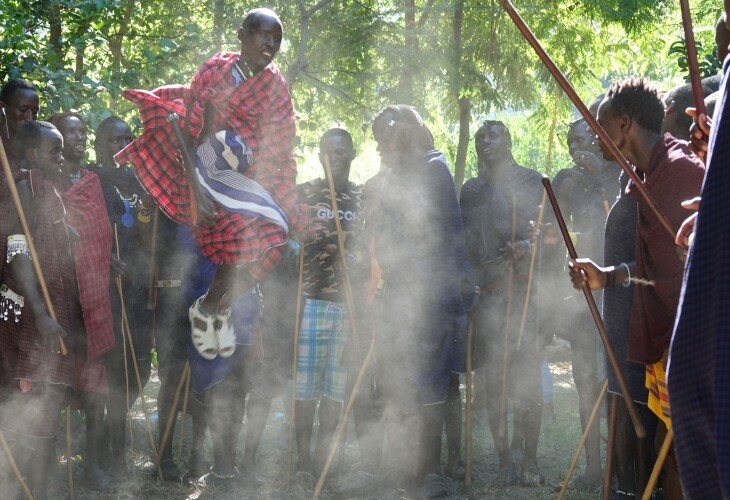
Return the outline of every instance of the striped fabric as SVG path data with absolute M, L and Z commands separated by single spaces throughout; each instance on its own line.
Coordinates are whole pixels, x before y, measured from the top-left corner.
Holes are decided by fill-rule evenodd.
M 196 169 L 198 179 L 201 185 L 212 198 L 227 210 L 257 218 L 263 218 L 288 231 L 288 225 L 286 216 L 267 191 L 262 188 L 256 181 L 243 174 L 254 161 L 251 149 L 247 147 L 242 138 L 230 130 L 223 130 L 208 138 L 198 147 L 196 155 Z

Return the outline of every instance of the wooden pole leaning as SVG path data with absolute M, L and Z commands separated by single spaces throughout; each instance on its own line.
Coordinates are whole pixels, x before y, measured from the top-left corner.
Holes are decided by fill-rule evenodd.
M 323 164 L 329 188 L 338 244 L 338 256 L 343 274 L 345 298 L 348 311 L 348 316 L 351 336 L 357 337 L 356 316 L 355 304 L 348 272 L 345 251 L 345 240 L 341 222 L 339 218 L 339 211 L 337 199 L 337 194 L 331 169 L 329 156 L 325 155 L 323 159 Z M 328 458 L 318 480 L 315 492 L 315 498 L 317 498 L 327 476 L 332 460 Z M 336 451 L 340 441 L 345 438 L 346 432 L 339 432 L 339 428 L 336 436 L 331 444 L 330 451 L 330 456 L 334 456 L 333 451 Z M 348 407 L 351 407 L 349 400 L 354 402 L 355 386 L 353 386 L 352 393 L 348 399 Z M 346 427 L 347 423 L 343 416 L 340 422 L 340 427 Z
M 679 0 L 682 17 L 688 66 L 693 96 L 694 104 L 697 115 L 706 114 L 706 110 L 704 102 L 704 95 L 698 65 L 696 47 L 689 5 L 689 0 Z M 678 110 L 678 112 L 684 112 L 684 110 Z
M 24 494 L 28 500 L 33 500 L 33 496 L 27 485 L 24 480 L 22 474 L 18 468 L 13 456 L 10 448 L 1 430 L 0 433 L 0 445 L 5 454 L 6 454 L 8 463 L 14 474 L 19 483 Z
M 534 278 L 534 271 L 538 252 L 539 236 L 536 238 L 532 238 L 531 243 L 532 243 L 531 248 L 530 263 L 525 301 L 522 314 L 519 334 L 517 347 L 520 348 L 521 346 L 525 328 L 532 290 L 532 286 Z M 543 193 L 536 223 L 536 229 L 539 230 L 543 219 L 545 205 L 548 193 L 544 192 Z
M 595 422 L 601 402 L 602 402 L 607 392 L 608 381 L 606 379 L 602 385 L 597 398 L 590 415 L 585 429 L 582 435 L 578 445 L 574 453 L 565 477 L 561 486 L 561 490 L 558 496 L 558 500 L 562 500 L 567 490 L 581 452 L 584 446 L 591 429 Z
M 528 43 L 532 46 L 537 55 L 589 125 L 594 131 L 615 160 L 635 185 L 637 189 L 664 228 L 668 231 L 673 241 L 677 231 L 666 217 L 659 209 L 657 204 L 631 166 L 600 124 L 596 120 L 582 101 L 575 90 L 542 47 L 539 42 L 509 0 L 499 0 L 499 2 Z
M 163 478 L 160 464 L 163 451 L 171 434 L 173 425 L 176 419 L 180 393 L 184 386 L 187 386 L 187 381 L 190 377 L 190 365 L 189 361 L 186 361 L 181 377 L 177 384 L 173 399 L 170 415 L 168 417 L 159 446 L 156 452 L 154 469 L 157 469 L 160 480 L 164 479 Z
M 351 394 L 341 420 L 341 422 L 329 451 L 327 459 L 324 465 L 323 473 L 321 474 L 314 491 L 313 499 L 318 500 L 321 493 L 326 475 L 326 472 L 329 468 L 333 460 L 337 450 L 337 443 L 343 438 L 355 400 L 357 396 L 357 392 L 361 384 L 368 366 L 373 356 L 375 348 L 375 335 L 373 335 L 367 354 L 361 367 L 353 386 Z
M 134 345 L 132 337 L 132 333 L 130 328 L 124 299 L 124 295 L 122 287 L 121 278 L 117 278 L 117 286 L 121 304 L 122 326 L 123 342 L 125 338 L 130 351 L 142 408 L 151 448 L 154 454 L 157 455 L 157 449 L 155 444 L 145 398 L 143 391 L 143 387 Z M 119 247 L 116 223 L 114 227 L 117 251 Z
M 629 389 L 607 333 L 606 328 L 591 291 L 587 283 L 583 283 L 582 290 L 604 346 L 607 358 L 614 372 L 638 438 L 646 437 L 646 432 L 630 393 Z M 560 208 L 548 178 L 544 176 L 542 181 L 553 209 L 562 235 L 571 259 L 577 259 L 578 255 L 570 237 L 566 224 L 562 216 Z
M 303 293 L 303 274 L 305 245 L 302 241 L 299 256 L 298 281 L 296 305 L 296 310 L 295 325 L 293 343 L 293 351 L 291 373 L 291 386 L 289 438 L 287 480 L 288 487 L 292 473 L 293 447 L 296 411 L 295 412 L 296 396 L 296 383 L 298 352 L 298 341 L 301 324 Z
M 647 484 L 642 496 L 642 500 L 650 500 L 655 487 L 666 460 L 673 441 L 673 432 L 671 426 L 668 430 L 659 452 Z

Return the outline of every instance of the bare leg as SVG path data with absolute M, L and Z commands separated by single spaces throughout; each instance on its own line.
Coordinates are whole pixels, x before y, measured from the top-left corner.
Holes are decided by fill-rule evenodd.
M 242 463 L 243 473 L 254 473 L 256 465 L 256 454 L 260 444 L 265 427 L 266 421 L 271 409 L 271 398 L 250 393 L 248 402 L 245 444 L 245 449 Z
M 231 264 L 222 264 L 217 267 L 216 273 L 211 283 L 207 293 L 201 304 L 202 308 L 209 313 L 215 313 L 229 309 L 232 303 L 243 293 L 254 285 L 255 281 L 250 274 L 245 266 L 238 267 Z
M 103 432 L 104 400 L 104 396 L 100 394 L 88 392 L 83 392 L 81 398 L 83 407 L 85 414 L 86 436 L 86 456 L 84 462 L 84 473 L 85 479 L 89 488 L 97 490 L 105 490 L 109 488 L 112 478 L 99 467 L 99 458 L 100 442 Z

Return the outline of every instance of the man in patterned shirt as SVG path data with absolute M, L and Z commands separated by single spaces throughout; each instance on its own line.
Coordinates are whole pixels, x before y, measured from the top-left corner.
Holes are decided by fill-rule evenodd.
M 324 133 L 320 141 L 320 160 L 324 166 L 329 162 L 336 196 L 337 214 L 342 227 L 345 249 L 339 249 L 331 191 L 326 177 L 299 185 L 300 200 L 309 206 L 311 219 L 325 227 L 304 248 L 303 292 L 305 300 L 298 343 L 296 390 L 295 422 L 298 456 L 298 474 L 304 477 L 312 473 L 318 475 L 325 461 L 333 435 L 336 429 L 345 395 L 347 371 L 341 364 L 343 349 L 350 331 L 350 313 L 346 304 L 345 274 L 348 270 L 342 269 L 340 251 L 344 251 L 348 263 L 358 259 L 352 254 L 358 230 L 362 225 L 359 219 L 362 206 L 362 186 L 349 181 L 350 168 L 355 152 L 351 135 L 345 129 L 333 128 Z M 313 463 L 309 452 L 315 410 L 319 400 L 319 428 Z

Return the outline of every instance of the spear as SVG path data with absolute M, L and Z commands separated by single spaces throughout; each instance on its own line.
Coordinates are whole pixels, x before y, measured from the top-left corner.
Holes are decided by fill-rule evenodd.
M 680 4 L 684 31 L 688 65 L 694 102 L 697 115 L 706 114 L 706 110 L 704 102 L 704 95 L 698 65 L 696 48 L 691 17 L 688 0 L 680 0 Z
M 633 401 L 621 369 L 607 333 L 605 325 L 602 319 L 594 298 L 586 282 L 581 287 L 604 346 L 607 357 L 611 366 L 615 373 L 619 386 L 627 407 L 630 416 L 632 420 L 637 437 L 642 438 L 646 436 L 646 433 Z M 563 218 L 548 177 L 543 177 L 542 181 L 553 209 L 570 257 L 574 260 L 578 258 L 576 250 L 571 239 L 565 222 Z
M 639 192 L 664 228 L 669 232 L 672 239 L 674 239 L 677 231 L 659 209 L 653 197 L 647 190 L 642 182 L 626 159 L 607 133 L 592 115 L 575 90 L 542 47 L 539 42 L 509 0 L 498 0 L 513 21 L 520 32 L 535 51 L 542 62 L 560 86 L 576 107 L 585 120 L 596 133 L 600 140 L 627 175 L 636 186 Z

